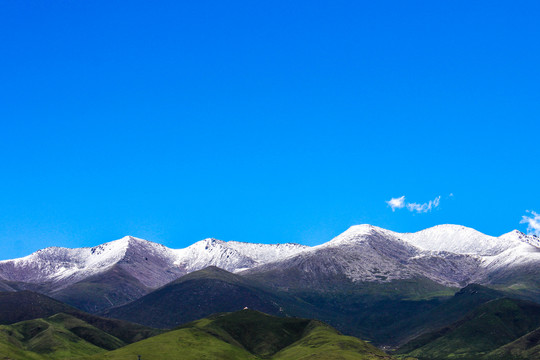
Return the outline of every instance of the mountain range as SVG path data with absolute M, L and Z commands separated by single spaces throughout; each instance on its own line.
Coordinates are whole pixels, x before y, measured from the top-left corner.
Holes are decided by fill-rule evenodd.
M 297 244 L 257 244 L 205 239 L 183 249 L 171 249 L 159 244 L 129 236 L 91 248 L 70 249 L 54 247 L 41 250 L 23 258 L 0 261 L 0 290 L 11 292 L 29 290 L 46 295 L 84 311 L 156 328 L 172 328 L 216 313 L 236 311 L 248 307 L 276 316 L 312 318 L 327 322 L 342 332 L 368 340 L 387 349 L 401 348 L 418 337 L 452 325 L 482 304 L 506 297 L 540 302 L 540 238 L 514 230 L 498 237 L 489 236 L 467 227 L 456 225 L 441 225 L 414 233 L 399 233 L 369 225 L 357 225 L 322 245 L 310 247 Z M 514 335 L 503 341 L 517 341 Z M 420 355 L 424 350 L 409 348 Z
M 295 244 L 257 244 L 206 239 L 183 249 L 171 249 L 159 244 L 129 236 L 94 247 L 73 249 L 50 247 L 18 259 L 0 261 L 0 288 L 7 291 L 26 289 L 43 293 L 88 311 L 95 312 L 130 302 L 188 273 L 212 266 L 261 280 L 277 288 L 331 288 L 343 283 L 352 284 L 382 284 L 411 279 L 432 283 L 434 288 L 463 287 L 470 283 L 476 283 L 507 288 L 536 297 L 537 276 L 540 263 L 540 238 L 514 230 L 499 237 L 488 236 L 468 227 L 453 225 L 441 225 L 414 233 L 399 233 L 368 225 L 361 225 L 352 227 L 327 243 L 312 247 Z
M 53 247 L 40 250 L 26 257 L 0 262 L 0 288 L 9 291 L 25 289 L 43 293 L 90 312 L 95 312 L 131 301 L 185 274 L 213 265 L 231 271 L 238 271 L 296 254 L 307 247 L 295 244 L 282 244 L 274 245 L 227 242 L 214 239 L 204 239 L 184 249 L 175 250 L 156 243 L 129 236 L 120 239 L 94 247 L 72 249 Z

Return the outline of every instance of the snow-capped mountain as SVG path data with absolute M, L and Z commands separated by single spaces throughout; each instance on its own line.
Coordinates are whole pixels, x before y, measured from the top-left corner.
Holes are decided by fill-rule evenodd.
M 414 233 L 399 233 L 368 225 L 360 225 L 352 227 L 327 243 L 313 247 L 289 258 L 259 266 L 246 271 L 245 275 L 261 274 L 268 273 L 281 285 L 287 288 L 288 284 L 280 284 L 279 281 L 289 282 L 288 271 L 300 275 L 304 284 L 324 283 L 325 279 L 334 279 L 341 274 L 353 282 L 388 282 L 395 280 L 425 278 L 446 286 L 462 286 L 475 282 L 487 284 L 517 271 L 540 271 L 540 250 L 538 238 L 515 231 L 496 237 L 489 236 L 467 227 L 455 225 L 441 225 Z
M 494 237 L 486 235 L 474 229 L 457 225 L 439 225 L 415 233 L 395 234 L 409 243 L 423 250 L 452 252 L 458 254 L 468 254 L 484 256 L 490 256 L 498 254 L 516 245 L 514 239 L 510 238 L 508 239 L 503 236 L 499 237 Z
M 283 259 L 301 252 L 309 248 L 303 245 L 287 243 L 285 244 L 265 244 L 245 243 L 233 241 L 227 242 L 210 238 L 198 242 L 184 249 L 174 250 L 176 258 L 175 264 L 182 267 L 188 272 L 199 270 L 209 266 L 215 266 L 231 272 L 235 272 L 278 260 Z
M 90 277 L 107 271 L 116 266 L 128 270 L 129 274 L 149 288 L 156 288 L 185 274 L 213 265 L 232 272 L 284 258 L 302 251 L 308 247 L 296 244 L 256 244 L 224 241 L 213 239 L 205 239 L 183 249 L 172 249 L 156 243 L 130 236 L 90 248 L 79 248 L 73 249 L 54 247 L 43 249 L 23 258 L 0 261 L 0 279 L 15 282 L 49 284 L 56 290 Z
M 172 249 L 156 243 L 129 236 L 91 248 L 70 249 L 54 247 L 41 250 L 23 258 L 0 261 L 0 290 L 30 289 L 47 294 L 89 311 L 96 311 L 133 300 L 188 273 L 211 266 L 259 279 L 283 288 L 332 286 L 338 282 L 361 283 L 389 283 L 395 280 L 416 281 L 423 278 L 441 286 L 464 286 L 470 283 L 514 285 L 522 286 L 521 281 L 536 279 L 540 273 L 540 241 L 538 237 L 513 231 L 498 237 L 488 236 L 470 228 L 456 225 L 441 225 L 414 233 L 399 233 L 369 225 L 360 225 L 352 227 L 327 243 L 312 247 L 295 244 L 261 244 L 205 239 L 183 249 Z

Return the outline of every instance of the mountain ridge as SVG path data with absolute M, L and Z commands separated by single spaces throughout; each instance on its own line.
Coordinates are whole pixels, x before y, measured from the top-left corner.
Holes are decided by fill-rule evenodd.
M 289 271 L 289 276 L 269 280 L 277 283 L 288 278 L 295 272 L 312 286 L 320 279 L 329 283 L 336 280 L 357 283 L 386 283 L 397 280 L 426 279 L 446 287 L 462 287 L 472 283 L 511 287 L 530 292 L 535 296 L 536 275 L 540 266 L 540 240 L 536 236 L 524 234 L 515 230 L 497 237 L 486 235 L 471 228 L 451 224 L 439 225 L 413 233 L 400 233 L 367 224 L 353 226 L 327 242 L 313 247 L 297 244 L 260 244 L 206 238 L 182 249 L 172 249 L 157 243 L 130 236 L 92 247 L 70 249 L 57 247 L 43 249 L 21 258 L 0 261 L 0 289 L 7 291 L 25 289 L 36 291 L 55 297 L 87 311 L 95 312 L 132 301 L 186 274 L 212 266 L 216 266 L 233 273 L 252 274 L 275 274 Z

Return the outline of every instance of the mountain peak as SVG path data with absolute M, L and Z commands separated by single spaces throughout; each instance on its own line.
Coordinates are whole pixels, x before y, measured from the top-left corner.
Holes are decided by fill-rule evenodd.
M 346 244 L 353 244 L 351 243 L 366 241 L 370 236 L 379 234 L 382 235 L 394 235 L 395 233 L 391 231 L 375 226 L 368 224 L 362 224 L 360 225 L 355 225 L 350 227 L 344 232 L 334 238 L 330 241 L 326 243 L 320 245 L 314 248 L 330 246 L 338 246 Z
M 150 243 L 158 245 L 160 245 L 160 244 L 140 238 L 129 235 L 126 235 L 120 239 L 109 242 L 110 243 L 117 242 L 120 244 L 124 244 L 127 246 L 131 244 L 144 243 Z
M 207 244 L 215 245 L 217 244 L 222 245 L 228 243 L 225 241 L 214 238 L 210 237 L 212 238 L 206 238 L 200 241 L 199 242 Z
M 509 241 L 511 241 L 523 243 L 533 246 L 537 248 L 540 248 L 540 238 L 534 235 L 528 235 L 518 230 L 514 230 L 501 236 L 500 238 Z
M 484 234 L 474 229 L 460 225 L 445 224 L 435 226 L 418 232 L 401 234 L 404 239 L 411 244 L 421 249 L 431 251 L 441 251 L 452 252 L 458 254 L 468 254 L 486 256 L 496 255 L 516 245 L 507 241 L 501 237 L 498 238 Z
M 349 227 L 345 232 L 346 233 L 353 233 L 358 235 L 361 234 L 367 234 L 371 233 L 375 231 L 379 231 L 384 230 L 381 228 L 373 225 L 367 224 L 361 224 L 357 225 L 354 225 Z

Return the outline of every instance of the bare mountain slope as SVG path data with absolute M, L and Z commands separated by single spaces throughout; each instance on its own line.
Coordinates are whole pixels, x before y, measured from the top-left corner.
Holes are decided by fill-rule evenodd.
M 354 282 L 386 282 L 423 277 L 446 286 L 464 286 L 470 283 L 483 283 L 487 284 L 506 277 L 510 280 L 517 270 L 535 272 L 540 264 L 540 249 L 537 245 L 539 240 L 534 236 L 528 236 L 516 231 L 497 237 L 485 235 L 473 229 L 455 225 L 441 225 L 415 233 L 398 233 L 368 225 L 352 226 L 345 232 L 325 244 L 313 247 L 288 258 L 254 267 L 243 272 L 247 275 L 271 272 L 276 282 L 287 281 L 285 273 L 289 270 L 301 275 L 306 284 L 310 284 L 310 279 L 320 280 L 325 277 L 332 279 L 338 276 L 343 276 Z

